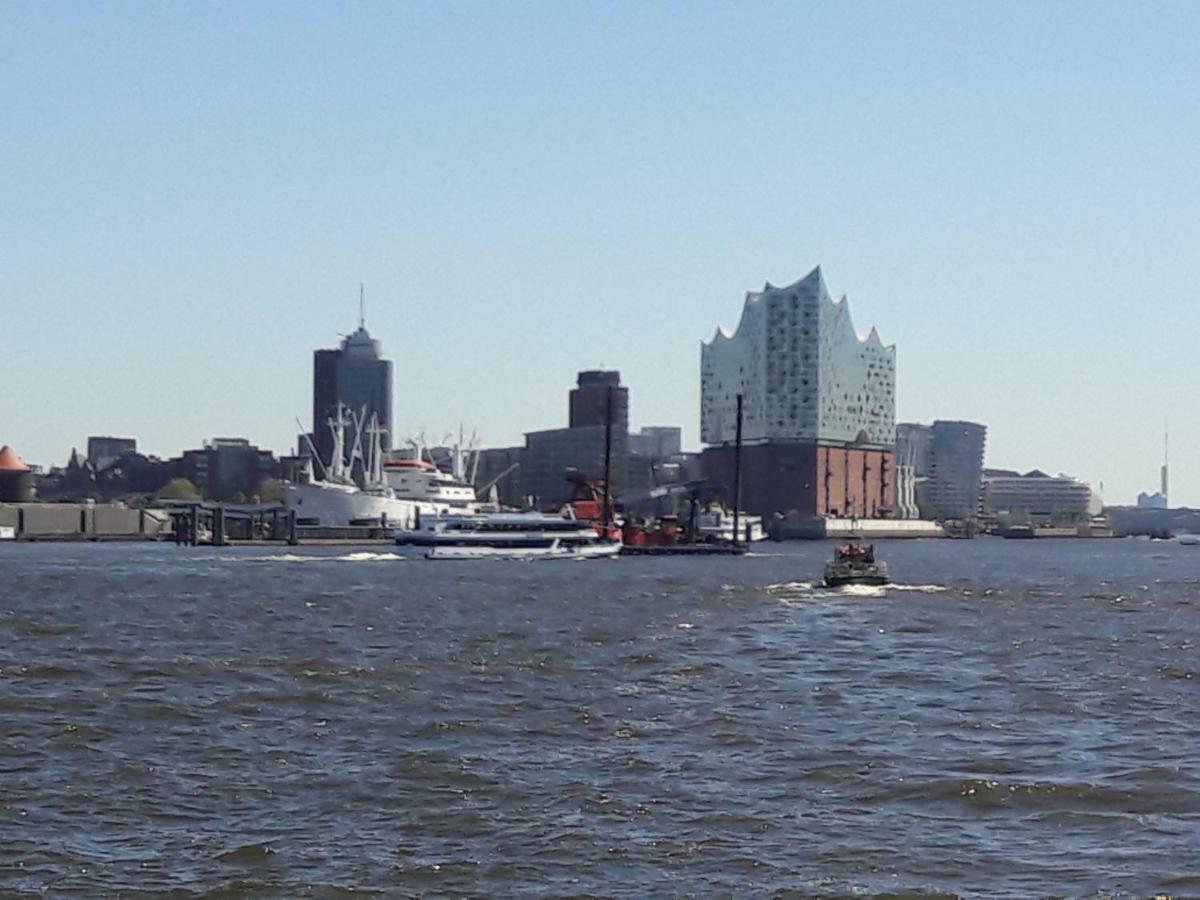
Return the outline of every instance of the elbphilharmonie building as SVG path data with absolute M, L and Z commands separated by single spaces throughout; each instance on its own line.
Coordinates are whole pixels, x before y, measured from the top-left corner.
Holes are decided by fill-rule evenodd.
M 803 515 L 871 518 L 891 516 L 895 498 L 894 455 L 895 431 L 895 347 L 885 345 L 874 328 L 861 336 L 854 328 L 846 298 L 832 299 L 819 267 L 789 287 L 769 285 L 746 296 L 740 322 L 732 333 L 720 329 L 701 349 L 701 428 L 706 476 L 727 499 L 731 496 L 737 396 L 743 396 L 743 508 L 764 515 L 794 511 Z

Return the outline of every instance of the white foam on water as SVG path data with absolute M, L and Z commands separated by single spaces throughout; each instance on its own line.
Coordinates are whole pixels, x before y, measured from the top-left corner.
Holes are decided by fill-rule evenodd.
M 817 601 L 823 594 L 815 589 L 813 582 L 803 581 L 770 584 L 765 587 L 765 591 L 778 599 L 781 603 L 791 606 L 811 603 Z
M 818 583 L 803 581 L 767 585 L 763 590 L 787 604 L 810 603 L 816 601 L 835 597 L 882 598 L 893 592 L 941 593 L 949 589 L 943 585 L 910 585 L 906 584 L 872 585 L 846 585 L 835 588 L 830 588 Z
M 382 553 L 366 551 L 360 551 L 334 556 L 294 554 L 277 554 L 247 557 L 234 557 L 235 561 L 246 562 L 273 562 L 296 563 L 327 562 L 383 562 L 400 561 L 406 559 L 403 555 L 396 553 Z
M 888 586 L 848 584 L 835 588 L 830 589 L 829 593 L 836 595 L 860 597 L 869 597 L 873 598 L 886 596 L 888 590 Z
M 790 593 L 798 591 L 811 591 L 815 585 L 811 582 L 807 581 L 796 581 L 767 585 L 764 589 L 769 593 Z
M 333 558 L 340 561 L 356 562 L 367 561 L 397 561 L 406 559 L 403 555 L 398 553 L 390 553 L 368 552 L 359 552 L 351 553 L 341 556 Z

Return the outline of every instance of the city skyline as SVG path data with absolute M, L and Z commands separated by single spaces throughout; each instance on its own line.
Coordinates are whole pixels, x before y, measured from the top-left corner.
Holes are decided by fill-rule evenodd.
M 1197 184 L 1189 157 L 1200 130 L 1190 93 L 1200 69 L 1189 49 L 1200 31 L 1197 11 L 1179 3 L 1135 12 L 1115 4 L 790 9 L 786 6 L 509 10 L 364 5 L 349 11 L 166 7 L 151 18 L 121 5 L 16 7 L 0 44 L 0 73 L 27 89 L 4 101 L 9 138 L 0 144 L 0 182 L 11 201 L 0 213 L 0 300 L 10 388 L 0 399 L 0 438 L 29 462 L 58 466 L 92 434 L 138 437 L 140 448 L 165 456 L 217 435 L 238 435 L 285 453 L 309 407 L 311 352 L 353 329 L 360 281 L 366 283 L 368 321 L 396 364 L 395 438 L 476 428 L 488 446 L 517 444 L 525 431 L 560 427 L 573 374 L 587 368 L 618 368 L 630 390 L 631 426 L 681 424 L 687 448 L 698 449 L 700 345 L 716 322 L 731 328 L 742 297 L 765 282 L 789 285 L 819 264 L 856 313 L 897 345 L 897 422 L 963 418 L 988 425 L 988 465 L 1065 472 L 1104 487 L 1107 502 L 1126 503 L 1158 486 L 1163 419 L 1172 419 L 1172 504 L 1200 505 L 1200 472 L 1189 468 L 1200 425 L 1172 409 L 1191 372 L 1188 336 L 1200 328 L 1194 303 Z M 809 34 L 811 51 L 773 58 L 776 33 Z

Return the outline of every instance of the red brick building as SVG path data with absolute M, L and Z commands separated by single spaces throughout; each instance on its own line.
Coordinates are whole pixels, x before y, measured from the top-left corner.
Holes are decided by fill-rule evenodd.
M 821 445 L 814 442 L 769 443 L 744 446 L 742 452 L 742 508 L 749 513 L 767 516 L 795 511 L 804 516 L 839 516 L 865 518 L 890 518 L 895 502 L 894 454 L 891 449 L 865 446 Z M 723 445 L 704 449 L 701 459 L 705 476 L 716 493 L 727 505 L 733 505 L 735 447 Z

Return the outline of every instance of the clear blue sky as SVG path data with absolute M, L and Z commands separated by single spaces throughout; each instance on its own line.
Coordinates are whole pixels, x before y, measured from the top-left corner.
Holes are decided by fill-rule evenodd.
M 0 438 L 35 463 L 58 464 L 91 433 L 135 435 L 146 451 L 170 455 L 212 436 L 240 435 L 285 452 L 310 408 L 311 352 L 354 326 L 359 282 L 367 283 L 368 325 L 396 363 L 396 419 L 401 436 L 424 426 L 432 438 L 464 423 L 493 445 L 519 442 L 522 431 L 565 424 L 567 392 L 579 367 L 618 367 L 630 388 L 633 424 L 683 424 L 687 444 L 697 444 L 699 341 L 736 322 L 745 291 L 797 279 L 821 263 L 831 291 L 849 295 L 856 323 L 897 344 L 900 419 L 971 418 L 989 425 L 988 464 L 1062 471 L 1104 484 L 1110 502 L 1156 485 L 1164 419 L 1170 414 L 1176 501 L 1200 504 L 1196 336 L 1200 331 L 1200 3 L 265 3 L 29 3 L 5 5 L 0 41 Z

